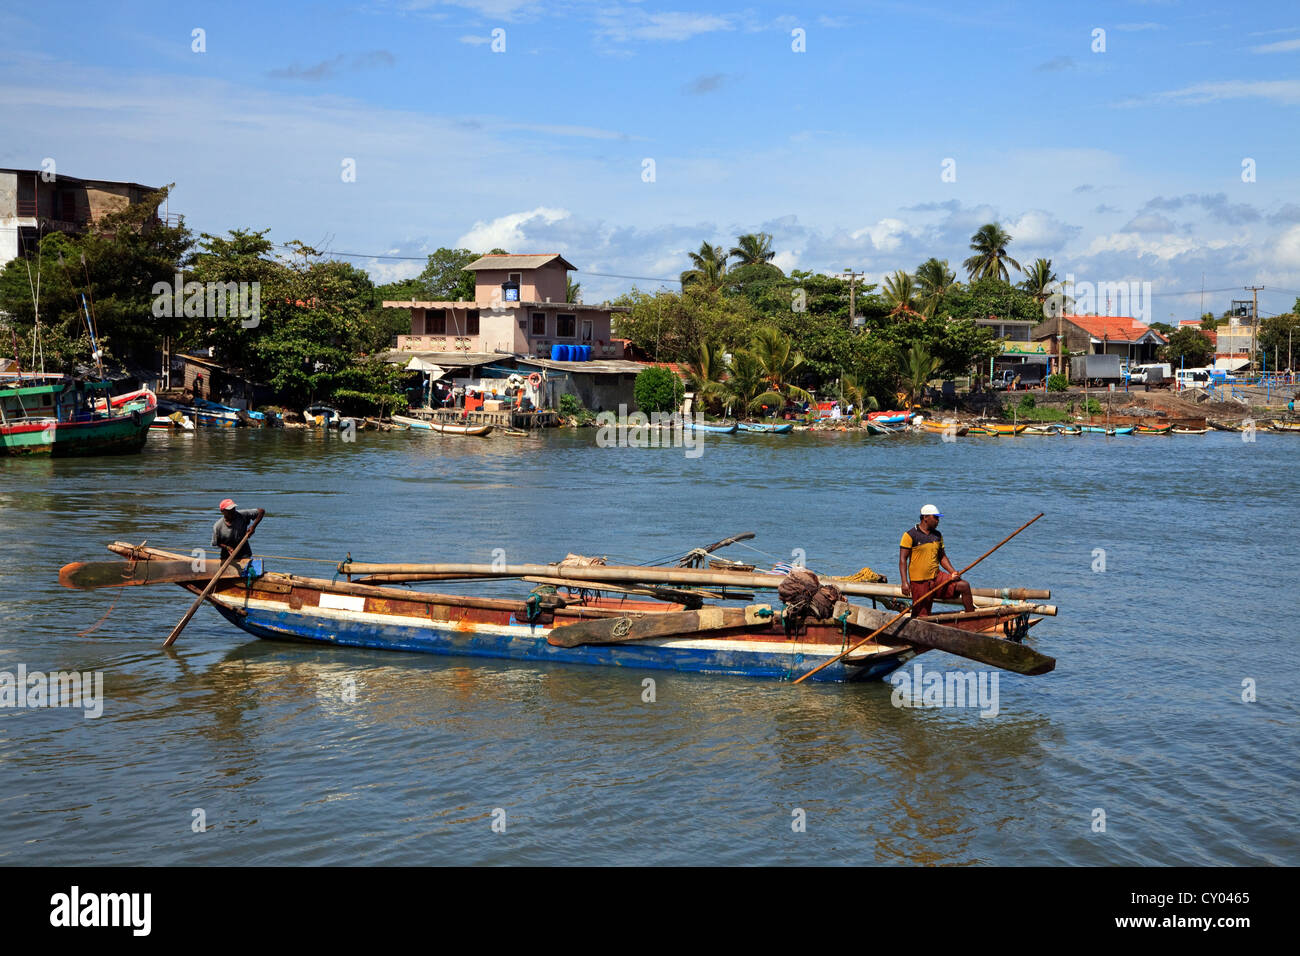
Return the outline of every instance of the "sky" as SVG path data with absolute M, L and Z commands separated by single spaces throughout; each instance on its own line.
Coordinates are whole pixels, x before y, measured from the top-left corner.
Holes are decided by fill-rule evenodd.
M 168 205 L 195 233 L 267 228 L 277 244 L 296 239 L 349 260 L 383 282 L 417 275 L 426 254 L 441 246 L 563 253 L 590 304 L 635 288 L 671 287 L 703 240 L 730 247 L 741 233 L 769 231 L 782 269 L 866 272 L 868 282 L 936 255 L 959 272 L 974 230 L 996 220 L 1014 237 L 1008 251 L 1025 266 L 1041 255 L 1078 281 L 1151 283 L 1150 320 L 1171 322 L 1223 310 L 1258 284 L 1261 315 L 1287 312 L 1300 294 L 1300 6 L 1289 2 L 1002 2 L 690 3 L 679 0 L 411 0 L 337 4 L 287 0 L 277 3 L 51 3 L 0 8 L 0 167 L 39 168 L 49 158 L 64 175 L 175 185 Z

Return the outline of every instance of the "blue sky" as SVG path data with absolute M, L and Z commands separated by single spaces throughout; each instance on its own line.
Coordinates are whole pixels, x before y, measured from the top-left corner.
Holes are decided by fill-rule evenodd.
M 731 244 L 739 232 L 771 231 L 781 267 L 865 270 L 872 279 L 935 255 L 958 267 L 974 229 L 996 219 L 1013 234 L 1011 253 L 1025 264 L 1041 254 L 1080 280 L 1152 282 L 1156 320 L 1199 315 L 1200 291 L 1262 284 L 1261 312 L 1286 312 L 1300 293 L 1300 16 L 1293 1 L 1228 6 L 1197 2 L 915 4 L 859 2 L 809 5 L 497 0 L 414 0 L 343 5 L 293 1 L 277 4 L 50 4 L 0 11 L 0 166 L 37 167 L 49 156 L 65 174 L 176 185 L 171 204 L 196 232 L 268 227 L 278 243 L 296 238 L 335 252 L 419 256 L 443 245 L 563 252 L 577 266 L 587 302 L 616 295 L 634 282 L 597 274 L 675 277 L 702 240 Z M 418 261 L 352 259 L 381 281 L 416 274 Z M 1205 307 L 1222 312 L 1234 292 L 1207 293 Z M 345 160 L 355 161 L 355 182 L 341 176 Z M 1242 181 L 1245 160 L 1254 160 L 1254 182 Z M 195 29 L 203 30 L 204 52 L 193 51 Z

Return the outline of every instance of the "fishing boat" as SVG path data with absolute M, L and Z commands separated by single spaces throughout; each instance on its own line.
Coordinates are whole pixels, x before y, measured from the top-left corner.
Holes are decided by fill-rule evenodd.
M 1066 425 L 1060 428 L 1060 435 L 1071 437 L 1078 437 L 1083 433 L 1081 427 L 1077 425 Z
M 459 424 L 431 421 L 429 424 L 432 431 L 444 434 L 461 436 L 482 437 L 489 435 L 493 430 L 494 426 L 489 424 Z
M 936 421 L 927 419 L 919 422 L 920 428 L 930 432 L 960 436 L 968 435 L 969 426 L 963 423 L 951 420 L 945 421 Z
M 1283 432 L 1287 432 L 1300 433 L 1300 422 L 1293 422 L 1281 420 L 1271 420 L 1271 428 L 1276 431 Z
M 1089 434 L 1103 434 L 1108 436 L 1125 435 L 1133 434 L 1135 426 L 1105 426 L 1085 425 L 1081 427 L 1081 432 Z
M 429 421 L 423 419 L 393 414 L 392 417 L 394 423 L 405 425 L 411 430 L 426 431 L 432 431 Z
M 902 425 L 892 426 L 875 421 L 867 420 L 864 424 L 870 434 L 877 435 L 894 435 L 899 434 L 905 430 Z
M 985 421 L 979 423 L 983 428 L 988 429 L 1002 436 L 1017 436 L 1023 433 L 1028 426 L 1024 424 Z
M 37 385 L 15 380 L 0 388 L 0 449 L 9 455 L 46 454 L 58 457 L 139 452 L 143 448 L 157 411 L 157 400 L 152 391 L 145 389 L 115 404 L 108 392 L 111 382 L 86 382 L 70 379 L 52 381 L 47 378 Z
M 914 415 L 911 411 L 888 410 L 868 413 L 867 418 L 868 421 L 886 425 L 907 424 Z
M 320 404 L 307 407 L 302 413 L 305 421 L 310 426 L 331 429 L 343 428 L 350 422 L 356 427 L 357 421 L 344 415 L 337 409 L 331 406 Z
M 915 618 L 853 603 L 842 595 L 880 596 L 891 602 L 900 591 L 887 585 L 837 581 L 836 599 L 817 611 L 818 603 L 707 605 L 703 598 L 750 601 L 754 590 L 777 590 L 787 576 L 700 569 L 602 565 L 587 559 L 544 565 L 418 565 L 342 563 L 333 580 L 269 571 L 254 559 L 243 566 L 196 576 L 190 556 L 117 541 L 108 548 L 127 562 L 71 563 L 60 570 L 59 583 L 82 589 L 172 583 L 207 600 L 227 622 L 256 637 L 268 640 L 447 655 L 683 671 L 783 680 L 808 676 L 819 681 L 865 681 L 881 679 L 920 653 L 936 648 L 1025 675 L 1045 674 L 1056 662 L 1023 643 L 1031 625 L 1057 610 L 1017 596 L 1048 593 L 1002 591 L 1012 597 L 981 597 L 977 609 Z M 487 578 L 518 580 L 543 585 L 514 599 L 428 592 L 390 584 Z M 864 642 L 845 656 L 847 641 Z
M 1037 436 L 1053 436 L 1061 434 L 1061 426 L 1054 424 L 1046 424 L 1044 425 L 1027 425 L 1023 432 L 1024 435 Z
M 754 421 L 742 421 L 737 423 L 738 431 L 759 433 L 782 434 L 790 433 L 793 429 L 793 422 L 775 422 L 769 423 Z
M 1157 425 L 1138 424 L 1135 428 L 1135 434 L 1144 435 L 1165 435 L 1172 434 L 1173 424 Z
M 738 431 L 738 425 L 736 422 L 728 423 L 717 423 L 697 422 L 688 416 L 683 421 L 683 427 L 697 431 L 724 434 L 732 434 Z
M 1244 431 L 1244 426 L 1239 422 L 1230 422 L 1211 420 L 1207 420 L 1206 424 L 1210 428 L 1216 430 L 1232 432 L 1240 432 Z
M 193 431 L 195 427 L 193 420 L 187 417 L 181 411 L 174 411 L 169 414 L 158 414 L 150 425 L 150 430 L 183 431 Z
M 978 424 L 974 424 L 969 426 L 967 434 L 972 436 L 993 437 L 998 437 L 1001 433 L 987 426 Z
M 1177 435 L 1202 435 L 1207 434 L 1210 429 L 1209 427 L 1197 428 L 1188 426 L 1174 425 L 1172 428 L 1172 434 Z

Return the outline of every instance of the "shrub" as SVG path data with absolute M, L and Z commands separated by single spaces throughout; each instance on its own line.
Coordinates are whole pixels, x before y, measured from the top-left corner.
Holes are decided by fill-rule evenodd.
M 680 406 L 684 395 L 684 387 L 678 376 L 665 367 L 652 366 L 639 373 L 635 379 L 634 394 L 638 408 L 642 413 L 651 414 L 657 412 L 673 412 Z
M 575 416 L 582 410 L 582 406 L 581 402 L 577 396 L 571 393 L 563 393 L 559 399 L 559 409 L 561 413 L 567 416 Z
M 1048 380 L 1048 389 L 1051 391 L 1065 391 L 1068 387 L 1068 381 L 1066 376 L 1062 373 L 1053 373 Z
M 1086 403 L 1084 410 L 1087 414 L 1094 415 L 1100 414 L 1102 411 L 1101 403 L 1095 398 L 1089 398 Z
M 1024 411 L 1030 411 L 1034 409 L 1036 405 L 1036 398 L 1031 394 L 1026 394 L 1021 399 L 1019 403 L 1020 409 Z

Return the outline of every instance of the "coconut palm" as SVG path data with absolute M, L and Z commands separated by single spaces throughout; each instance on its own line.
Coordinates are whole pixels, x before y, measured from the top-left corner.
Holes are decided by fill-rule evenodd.
M 565 299 L 566 303 L 580 303 L 581 289 L 581 284 L 575 282 L 570 278 L 566 277 L 566 288 Z
M 942 365 L 942 359 L 931 355 L 923 345 L 918 343 L 912 345 L 906 354 L 900 378 L 909 405 L 914 404 L 917 397 L 923 393 L 927 383 L 937 374 Z
M 727 370 L 721 347 L 711 347 L 706 343 L 700 343 L 695 356 L 686 366 L 689 384 L 701 403 L 722 402 L 728 397 L 728 388 L 724 382 Z
M 970 247 L 975 254 L 964 261 L 963 266 L 967 271 L 970 280 L 993 277 L 1009 282 L 1008 265 L 1020 271 L 1022 266 L 1008 255 L 1006 247 L 1013 238 L 995 222 L 983 225 L 972 237 Z
M 1039 257 L 1025 271 L 1025 278 L 1018 286 L 1034 297 L 1036 301 L 1042 304 L 1054 293 L 1054 287 L 1058 280 L 1057 275 L 1053 272 L 1051 260 Z
M 689 253 L 693 268 L 682 273 L 681 278 L 683 289 L 693 284 L 698 284 L 708 288 L 716 288 L 720 286 L 727 269 L 728 254 L 719 246 L 714 247 L 711 243 L 703 242 L 698 253 Z
M 730 251 L 729 256 L 737 258 L 739 266 L 768 264 L 776 256 L 772 246 L 773 237 L 766 232 L 755 234 L 747 234 L 738 237 L 737 244 Z
M 885 278 L 882 293 L 887 304 L 891 306 L 889 314 L 893 316 L 916 316 L 920 314 L 915 308 L 917 304 L 916 297 L 917 288 L 912 276 L 901 269 Z
M 761 364 L 753 353 L 744 349 L 733 350 L 726 386 L 729 399 L 741 415 L 748 414 L 754 406 L 755 399 L 767 391 L 767 384 L 764 378 Z
M 811 400 L 809 392 L 793 384 L 793 380 L 803 367 L 806 359 L 793 348 L 791 339 L 774 326 L 761 326 L 755 331 L 751 351 L 759 363 L 763 380 L 768 391 L 754 399 L 756 403 L 777 407 L 790 399 Z
M 853 377 L 849 375 L 843 375 L 840 380 L 840 393 L 845 402 L 854 406 L 856 417 L 879 409 L 879 403 L 875 396 L 868 395 L 865 388 Z
M 921 307 L 920 311 L 928 317 L 934 315 L 943 297 L 957 284 L 955 275 L 949 268 L 947 260 L 940 260 L 932 257 L 918 267 L 915 276 L 917 286 L 919 290 L 918 302 Z

